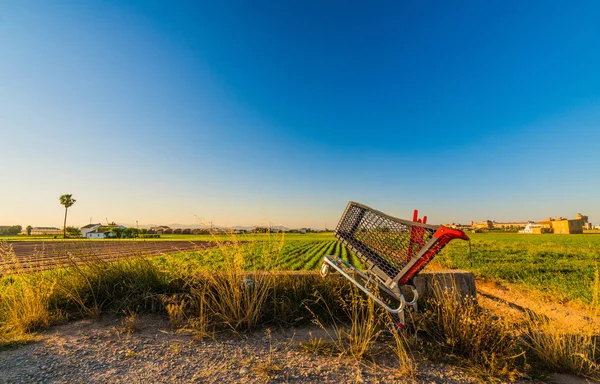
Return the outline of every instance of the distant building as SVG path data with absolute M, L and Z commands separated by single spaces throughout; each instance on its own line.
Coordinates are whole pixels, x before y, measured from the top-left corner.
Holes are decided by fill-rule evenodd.
M 228 228 L 214 227 L 209 229 L 209 233 L 212 234 L 229 234 L 233 233 L 233 229 Z
M 552 228 L 552 226 L 554 219 L 553 219 L 550 217 L 546 218 L 548 219 L 541 221 L 535 223 L 545 228 Z
M 554 219 L 550 217 L 543 221 L 537 222 L 538 225 L 546 230 L 540 233 L 570 234 L 583 234 L 583 229 L 589 226 L 588 217 L 583 215 L 579 213 L 575 219 L 567 219 L 559 216 Z
M 475 229 L 492 229 L 493 227 L 493 222 L 490 220 L 485 220 L 487 221 L 477 222 L 471 222 L 471 227 Z
M 557 219 L 553 221 L 552 226 L 553 232 L 556 234 L 583 234 L 583 221 L 580 219 L 566 219 L 560 218 L 560 220 Z
M 107 231 L 102 229 L 103 228 L 97 228 L 96 230 L 90 231 L 86 233 L 86 238 L 90 239 L 105 238 L 111 237 L 111 231 Z
M 520 228 L 524 228 L 527 226 L 528 222 L 499 222 L 493 221 L 493 228 L 497 228 L 496 229 L 500 228 L 505 229 Z
M 102 225 L 99 223 L 97 224 L 89 224 L 80 228 L 81 236 L 85 238 L 86 238 L 88 233 L 94 231 L 100 227 Z
M 159 226 L 155 227 L 151 227 L 148 232 L 148 233 L 155 234 L 163 234 L 167 233 L 164 231 L 170 230 L 172 234 L 172 232 L 171 228 L 167 226 Z
M 63 230 L 55 227 L 33 227 L 31 231 L 31 235 L 33 236 L 40 235 L 56 235 L 63 234 Z
M 537 224 L 533 222 L 530 222 L 525 225 L 525 227 L 522 231 L 518 231 L 521 233 L 532 234 L 539 234 L 552 233 L 552 229 L 548 227 L 545 227 L 539 224 Z
M 588 216 L 578 213 L 575 219 L 568 219 L 559 216 L 555 218 L 549 217 L 544 220 L 536 222 L 531 221 L 527 222 L 499 222 L 493 221 L 475 222 L 471 221 L 470 228 L 475 231 L 483 229 L 509 229 L 522 228 L 518 233 L 537 234 L 555 233 L 558 234 L 582 234 L 584 229 L 593 229 L 592 225 L 588 220 Z
M 113 223 L 108 225 L 99 225 L 93 230 L 86 233 L 86 238 L 92 239 L 97 238 L 108 238 L 113 237 L 114 234 L 113 229 L 117 230 L 117 229 L 122 231 L 127 227 Z
M 579 212 L 576 216 L 576 220 L 577 219 L 581 220 L 583 224 L 587 224 L 588 222 L 588 216 L 584 215 L 583 215 L 580 213 Z
M 578 213 L 576 217 L 576 219 L 578 219 L 582 220 L 583 225 L 583 229 L 589 230 L 593 229 L 593 227 L 592 223 L 589 222 L 588 217 L 588 216 L 583 215 L 580 213 Z

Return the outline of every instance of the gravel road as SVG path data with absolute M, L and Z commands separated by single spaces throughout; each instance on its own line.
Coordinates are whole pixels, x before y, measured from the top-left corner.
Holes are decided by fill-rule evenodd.
M 284 382 L 299 383 L 392 382 L 455 383 L 473 383 L 478 382 L 455 367 L 423 362 L 419 364 L 419 373 L 415 381 L 398 375 L 392 367 L 374 367 L 358 363 L 349 357 L 335 357 L 316 355 L 300 351 L 297 345 L 311 334 L 316 335 L 320 330 L 314 327 L 273 331 L 269 339 L 263 331 L 240 336 L 224 335 L 211 339 L 199 339 L 190 334 L 172 331 L 163 317 L 152 315 L 145 315 L 138 318 L 139 329 L 130 335 L 126 334 L 121 318 L 109 317 L 98 320 L 85 320 L 54 327 L 43 333 L 39 342 L 0 351 L 0 383 L 244 383 Z

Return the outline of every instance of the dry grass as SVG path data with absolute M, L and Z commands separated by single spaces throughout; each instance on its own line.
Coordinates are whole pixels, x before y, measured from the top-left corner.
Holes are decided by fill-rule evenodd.
M 207 271 L 190 270 L 184 265 L 172 265 L 170 269 L 146 259 L 129 259 L 117 262 L 94 261 L 85 265 L 74 262 L 70 268 L 34 273 L 13 274 L 0 280 L 0 346 L 22 343 L 35 338 L 34 331 L 65 319 L 94 317 L 104 312 L 125 313 L 122 324 L 128 334 L 137 330 L 137 313 L 160 312 L 166 313 L 173 328 L 191 329 L 200 337 L 211 337 L 217 332 L 226 330 L 238 333 L 264 326 L 304 323 L 312 319 L 326 331 L 326 337 L 314 337 L 300 345 L 305 352 L 352 357 L 359 364 L 371 363 L 383 354 L 394 357 L 396 369 L 407 380 L 415 377 L 417 368 L 413 351 L 430 354 L 433 359 L 448 359 L 466 367 L 486 381 L 499 377 L 512 379 L 530 370 L 525 361 L 535 360 L 546 370 L 572 373 L 594 379 L 599 379 L 598 340 L 594 330 L 572 334 L 556 331 L 548 321 L 534 317 L 528 320 L 524 337 L 515 332 L 515 325 L 482 309 L 472 300 L 460 300 L 451 292 L 440 289 L 423 314 L 410 319 L 407 331 L 399 333 L 387 313 L 344 280 L 333 278 L 324 279 L 314 275 L 284 275 L 259 271 L 277 265 L 284 239 L 275 237 L 267 242 L 245 243 L 230 241 L 218 248 L 225 268 Z M 270 347 L 269 355 L 253 367 L 266 380 L 279 372 L 280 368 Z M 593 287 L 595 305 L 590 308 L 590 316 L 598 316 L 598 293 L 600 282 L 597 269 Z M 14 257 L 6 244 L 0 244 L 3 258 Z M 423 342 L 431 344 L 429 349 L 422 347 Z
M 265 331 L 265 336 L 269 345 L 269 350 L 268 354 L 266 358 L 258 362 L 253 366 L 253 370 L 261 377 L 266 381 L 270 381 L 272 377 L 280 373 L 282 369 L 279 364 L 276 363 L 274 355 L 274 350 L 272 344 L 272 335 L 271 331 L 268 327 Z
M 546 318 L 531 316 L 525 323 L 527 330 L 525 334 L 525 341 L 534 353 L 536 358 L 543 367 L 551 371 L 569 373 L 599 381 L 600 377 L 600 341 L 597 335 L 581 330 L 575 330 L 571 333 L 558 329 Z
M 555 326 L 549 318 L 530 313 L 524 324 L 526 330 L 524 334 L 524 342 L 529 346 L 538 362 L 548 370 L 573 374 L 593 380 L 600 381 L 600 336 L 596 327 L 592 323 L 587 326 L 575 328 L 568 330 Z M 591 287 L 593 300 L 589 307 L 590 318 L 596 318 L 600 305 L 598 301 L 598 296 L 600 288 L 600 279 L 597 265 L 593 276 L 595 277 Z
M 309 339 L 300 343 L 299 346 L 300 350 L 306 353 L 321 355 L 325 355 L 330 356 L 340 352 L 339 351 L 335 344 L 331 339 L 327 340 L 320 337 L 314 337 L 311 332 L 309 335 Z
M 417 343 L 416 333 L 409 335 L 407 332 L 399 331 L 395 323 L 395 319 L 388 313 L 388 319 L 386 322 L 387 332 L 392 335 L 393 342 L 388 344 L 388 348 L 390 349 L 397 360 L 398 366 L 397 374 L 403 377 L 414 380 L 416 377 L 418 370 L 418 366 L 415 361 L 410 345 Z M 412 341 L 408 339 L 412 337 Z
M 50 303 L 55 287 L 55 283 L 42 280 L 24 278 L 5 288 L 0 296 L 0 318 L 3 320 L 0 326 L 0 330 L 4 333 L 9 334 L 21 335 L 39 328 L 45 327 L 52 323 L 54 315 L 50 309 Z
M 78 255 L 74 249 L 72 265 L 68 268 L 38 272 L 14 274 L 0 278 L 0 329 L 5 340 L 24 340 L 25 335 L 57 322 L 71 319 L 97 317 L 104 312 L 123 314 L 133 320 L 133 313 L 165 312 L 174 328 L 186 328 L 194 330 L 201 337 L 210 336 L 216 330 L 228 329 L 238 332 L 256 328 L 265 324 L 286 324 L 310 321 L 304 303 L 314 300 L 314 292 L 319 292 L 325 300 L 334 300 L 341 284 L 334 280 L 323 280 L 316 276 L 278 276 L 248 269 L 248 265 L 263 265 L 269 261 L 277 263 L 277 253 L 282 246 L 280 237 L 266 243 L 258 242 L 251 244 L 232 241 L 219 248 L 226 265 L 224 269 L 209 271 L 190 270 L 184 265 L 172 265 L 170 269 L 149 259 L 130 258 L 116 262 L 107 262 L 88 255 Z M 0 243 L 2 259 L 15 258 L 9 245 Z M 80 263 L 77 258 L 85 259 L 88 263 Z M 245 259 L 249 254 L 251 261 Z
M 185 299 L 179 299 L 175 296 L 170 302 L 165 305 L 165 309 L 167 313 L 170 325 L 172 329 L 177 329 L 181 328 L 185 325 L 186 321 L 185 309 L 186 303 Z
M 209 288 L 204 291 L 204 299 L 213 317 L 235 332 L 252 329 L 262 322 L 270 292 L 273 290 L 273 276 L 266 274 L 246 274 L 241 271 L 234 270 L 215 274 L 206 274 L 204 277 Z
M 497 317 L 479 307 L 474 299 L 470 297 L 462 298 L 457 294 L 456 285 L 448 289 L 437 286 L 434 290 L 434 298 L 428 302 L 427 308 L 422 318 L 422 327 L 438 346 L 441 353 L 462 358 L 461 364 L 467 366 L 472 372 L 485 379 L 496 377 L 504 377 L 513 379 L 521 374 L 525 369 L 524 350 L 515 334 L 511 325 L 503 319 Z
M 347 355 L 351 357 L 358 363 L 365 363 L 374 364 L 377 356 L 389 356 L 390 350 L 396 359 L 396 374 L 407 379 L 416 377 L 417 367 L 410 348 L 407 333 L 398 330 L 396 323 L 398 319 L 386 312 L 371 299 L 365 296 L 356 288 L 352 287 L 346 294 L 338 296 L 337 300 L 340 308 L 345 313 L 344 317 L 335 316 L 325 300 L 321 302 L 327 309 L 325 317 L 314 315 L 314 323 L 323 329 L 327 337 L 311 337 L 300 345 L 302 351 L 313 353 L 340 356 Z
M 52 297 L 55 292 L 56 282 L 43 279 L 31 274 L 20 274 L 6 278 L 4 286 L 0 291 L 0 333 L 7 342 L 11 337 L 15 340 L 28 340 L 27 332 L 50 325 L 56 315 L 50 309 L 50 304 Z M 9 265 L 18 265 L 18 263 L 11 264 L 13 260 L 18 260 L 9 244 L 0 242 L 0 261 L 9 261 Z
M 384 313 L 378 305 L 371 299 L 361 294 L 357 288 L 353 287 L 349 298 L 345 300 L 341 300 L 342 309 L 345 310 L 350 320 L 350 328 L 345 328 L 335 327 L 338 331 L 337 338 L 341 349 L 359 361 L 369 356 L 374 343 L 382 333 Z
M 132 334 L 138 331 L 139 329 L 139 323 L 137 313 L 132 309 L 127 309 L 125 312 L 125 317 L 123 318 L 121 323 L 127 334 Z
M 313 322 L 325 331 L 328 338 L 327 342 L 317 339 L 304 344 L 303 349 L 308 350 L 314 350 L 320 353 L 332 346 L 338 356 L 348 355 L 360 362 L 369 356 L 374 342 L 382 332 L 381 325 L 381 312 L 373 300 L 363 295 L 353 286 L 348 296 L 339 296 L 337 300 L 339 305 L 346 315 L 341 319 L 336 315 L 328 302 L 322 298 L 316 301 L 325 308 L 325 316 L 319 316 L 309 308 L 313 315 Z
M 195 334 L 198 339 L 211 338 L 214 336 L 214 332 L 210 332 L 210 322 L 209 315 L 210 309 L 207 304 L 206 293 L 207 287 L 204 285 L 199 288 L 193 287 L 191 289 L 191 305 L 193 309 L 192 315 L 188 322 L 188 326 Z

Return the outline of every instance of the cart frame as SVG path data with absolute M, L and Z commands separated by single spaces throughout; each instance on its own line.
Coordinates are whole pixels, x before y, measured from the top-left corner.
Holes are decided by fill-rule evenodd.
M 407 305 L 417 310 L 418 293 L 411 280 L 453 239 L 469 240 L 468 236 L 462 231 L 445 227 L 426 224 L 427 216 L 419 220 L 417 209 L 413 215 L 413 221 L 400 219 L 355 202 L 350 201 L 333 235 L 357 255 L 367 269 L 361 270 L 337 256 L 325 255 L 321 270 L 321 276 L 326 277 L 331 268 L 338 272 L 388 311 L 399 316 L 398 326 L 404 329 L 404 310 Z M 373 283 L 382 292 L 399 302 L 398 308 L 390 306 L 373 291 Z M 412 291 L 413 299 L 407 302 L 401 289 L 404 285 Z

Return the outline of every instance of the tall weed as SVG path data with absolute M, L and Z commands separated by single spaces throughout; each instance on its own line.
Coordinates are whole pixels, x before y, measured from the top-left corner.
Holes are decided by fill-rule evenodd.
M 498 318 L 478 306 L 474 298 L 469 297 L 463 298 L 457 295 L 455 285 L 449 288 L 435 287 L 434 296 L 427 304 L 427 308 L 423 315 L 423 326 L 427 333 L 442 349 L 444 353 L 467 358 L 463 361 L 472 367 L 475 372 L 485 377 L 494 377 L 498 376 L 515 377 L 524 367 L 524 361 L 520 358 L 524 356 L 524 351 L 520 344 L 511 327 L 505 320 Z
M 531 315 L 525 320 L 526 331 L 524 337 L 525 343 L 530 347 L 539 363 L 544 367 L 552 371 L 571 373 L 594 380 L 600 381 L 600 338 L 590 329 L 584 329 L 574 330 L 570 333 L 554 326 L 547 318 Z

